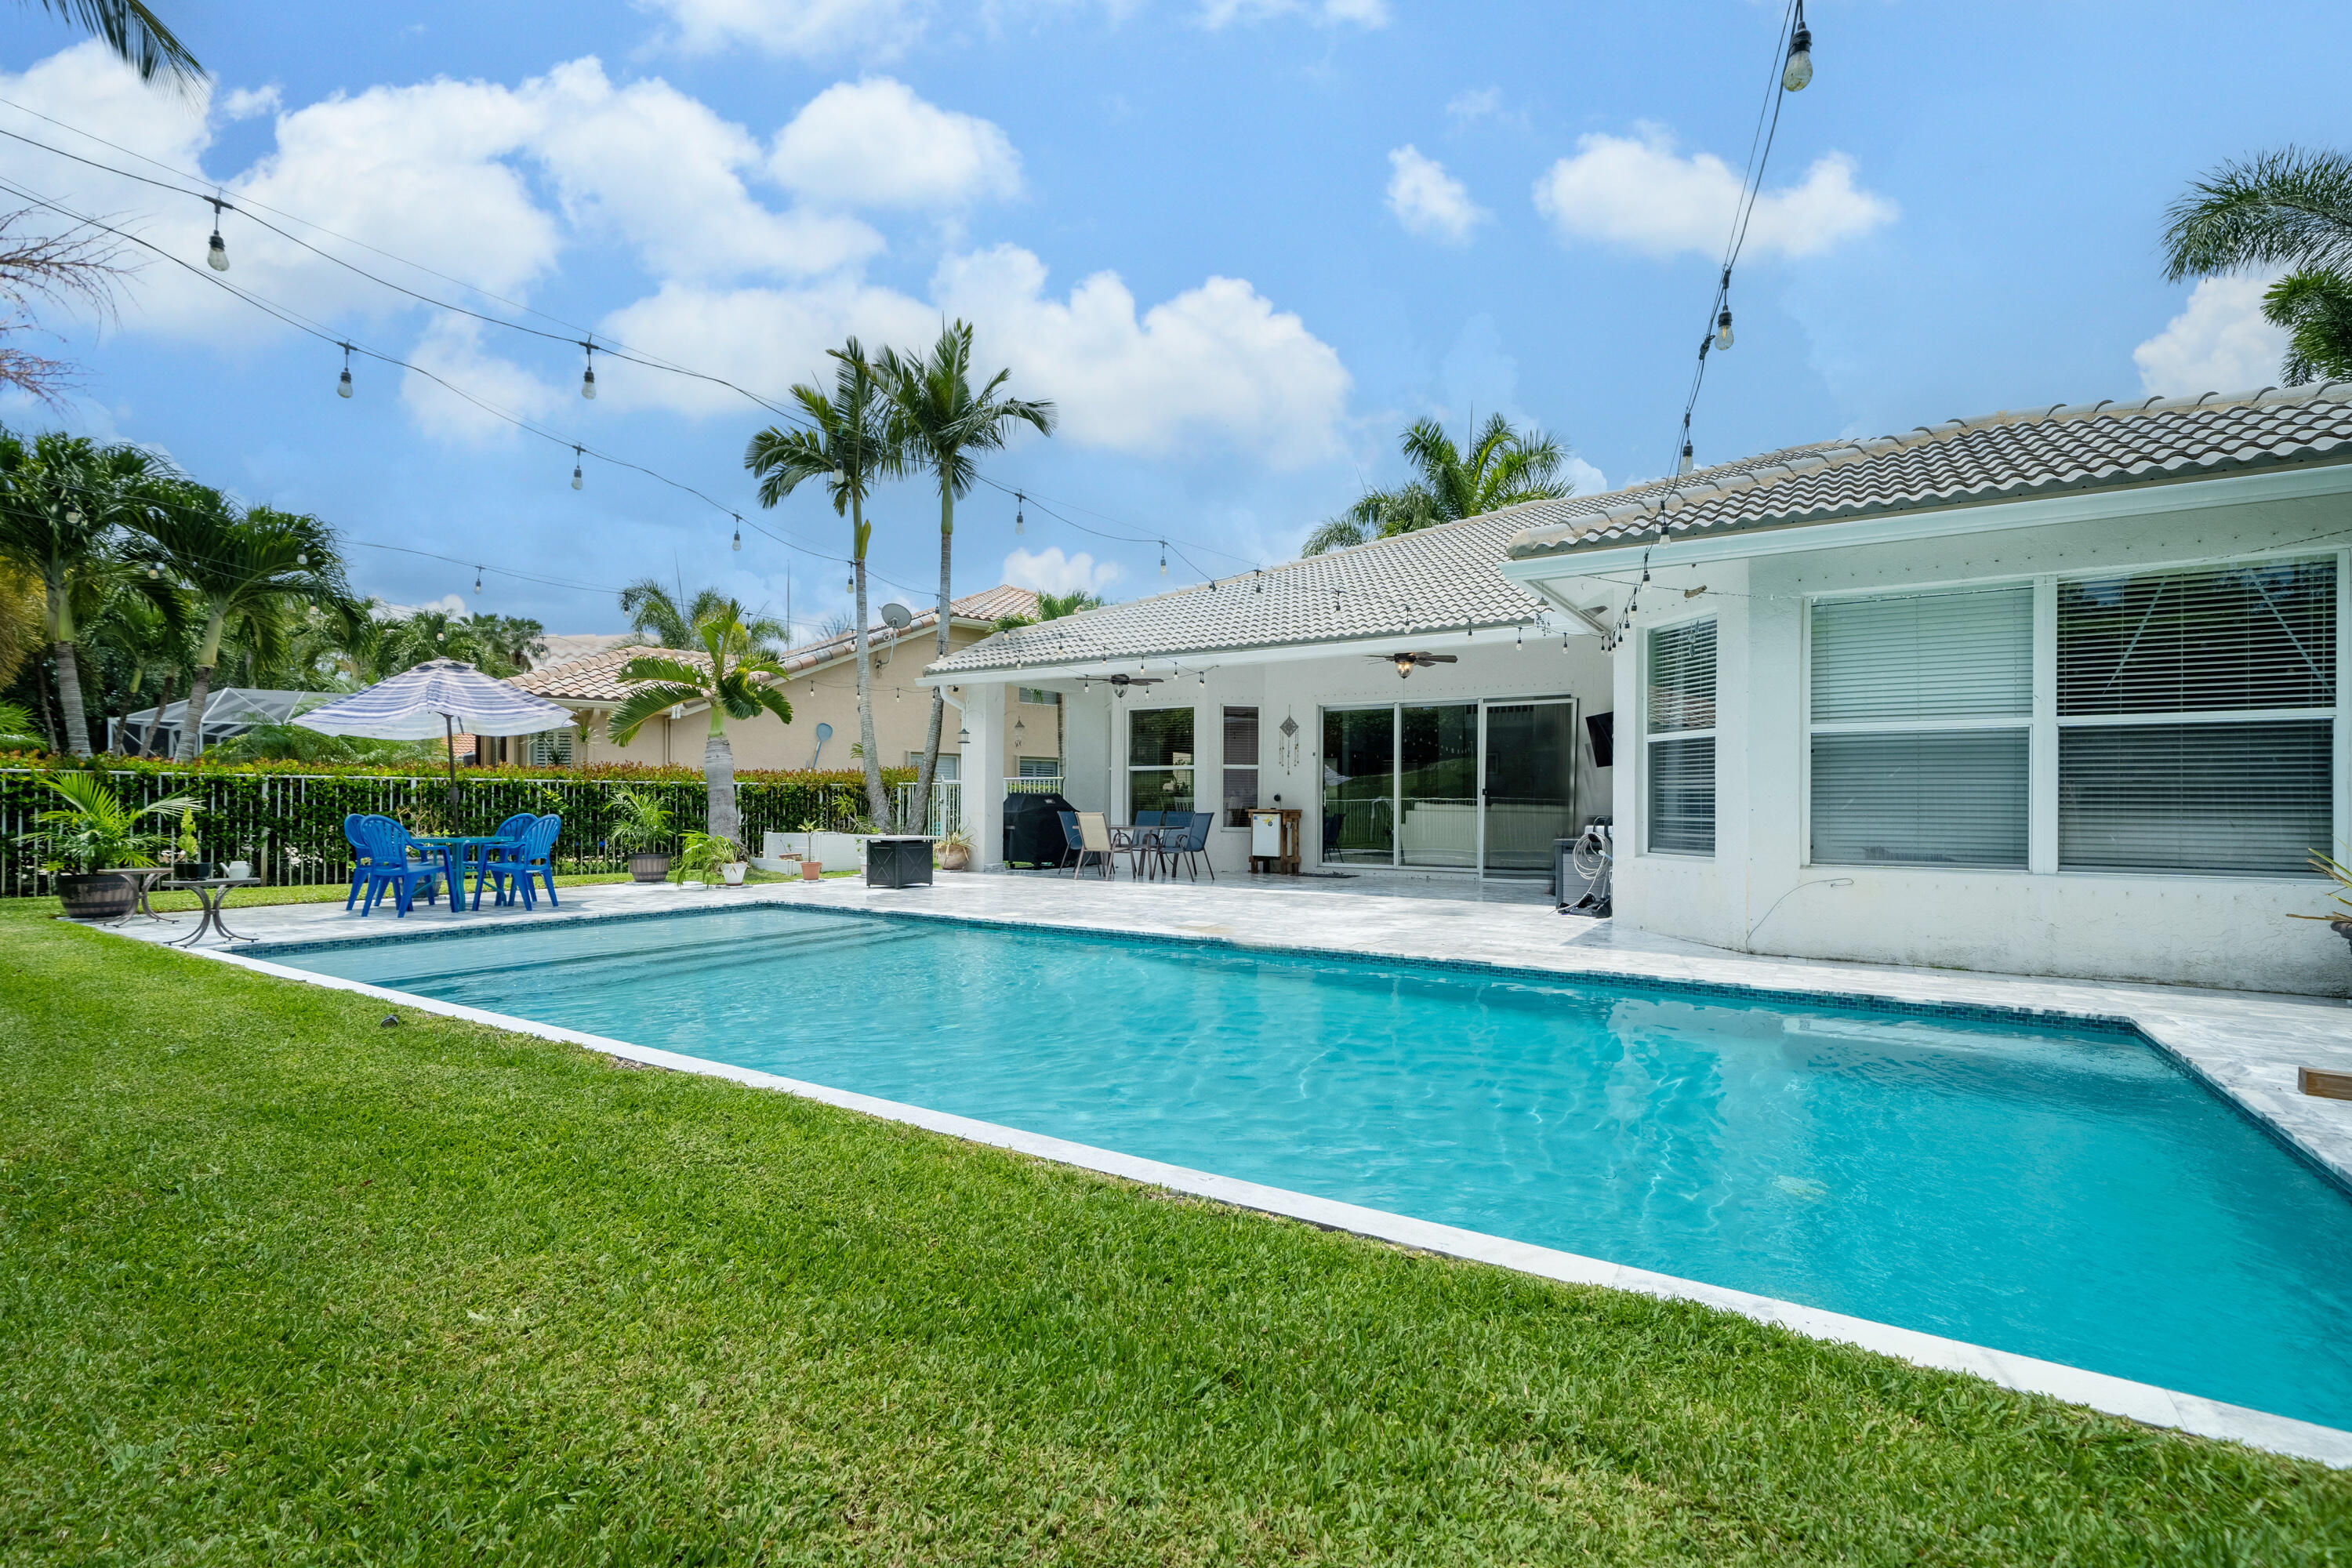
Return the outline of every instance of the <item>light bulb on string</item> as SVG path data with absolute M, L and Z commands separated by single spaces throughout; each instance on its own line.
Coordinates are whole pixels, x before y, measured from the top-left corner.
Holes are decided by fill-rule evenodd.
M 337 393 L 340 397 L 349 400 L 353 395 L 353 384 L 350 365 L 352 345 L 346 342 L 340 345 L 343 350 L 344 361 L 338 383 Z
M 215 208 L 215 221 L 208 243 L 206 260 L 209 267 L 215 271 L 224 273 L 229 270 L 230 263 L 223 237 L 220 232 L 219 220 L 221 212 L 226 209 L 227 204 L 220 198 L 208 198 Z
M 1733 321 L 1732 313 L 1727 304 L 1718 314 L 1714 342 L 1716 349 L 1728 351 L 1734 345 Z
M 584 449 L 575 445 L 575 467 L 572 480 L 572 488 L 576 491 L 584 489 L 583 476 L 581 461 Z
M 1781 83 L 1785 91 L 1794 92 L 1802 90 L 1814 77 L 1811 51 L 1811 39 L 1801 2 L 1796 7 L 1794 26 Z
M 1160 552 L 1159 564 L 1159 574 L 1164 578 L 1168 574 L 1168 570 L 1165 542 L 1160 542 Z
M 1682 447 L 1678 461 L 1677 469 L 1678 475 L 1687 475 L 1693 471 L 1694 464 L 1694 450 L 1691 443 L 1686 439 Z
M 308 557 L 307 551 L 301 551 L 297 553 L 296 562 L 297 565 L 302 567 L 308 567 Z
M 1024 535 L 1025 531 L 1025 495 L 1022 492 L 1016 491 L 1016 509 L 1015 530 L 1017 537 Z
M 482 572 L 478 565 L 477 575 L 473 589 L 474 594 L 478 595 L 482 592 L 483 585 Z
M 740 552 L 741 549 L 740 521 L 739 517 L 738 524 L 733 532 L 730 548 L 733 552 Z
M 158 563 L 151 562 L 146 568 L 146 575 L 150 581 L 161 580 L 162 575 L 161 568 Z
M 597 395 L 595 377 L 593 365 L 593 342 L 583 342 L 582 346 L 588 356 L 581 386 L 581 395 L 587 400 L 594 400 Z

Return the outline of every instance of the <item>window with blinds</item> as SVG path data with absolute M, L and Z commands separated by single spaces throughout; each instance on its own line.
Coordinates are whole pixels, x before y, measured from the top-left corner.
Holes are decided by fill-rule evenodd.
M 1259 711 L 1255 707 L 1226 707 L 1223 710 L 1222 802 L 1225 826 L 1248 827 L 1250 812 L 1258 803 L 1258 770 L 1260 740 Z
M 2062 583 L 2057 587 L 2058 829 L 2060 867 L 2066 869 L 2308 874 L 2308 851 L 2332 844 L 2336 569 L 2334 558 L 2242 564 Z
M 2023 584 L 1982 590 L 1817 602 L 1811 608 L 1811 858 L 1816 864 L 1896 864 L 2022 868 L 2027 864 L 2030 819 L 2033 589 Z
M 1647 635 L 1648 681 L 1644 707 L 1647 788 L 1647 847 L 1654 852 L 1713 855 L 1716 844 L 1717 624 L 1712 618 L 1650 631 Z

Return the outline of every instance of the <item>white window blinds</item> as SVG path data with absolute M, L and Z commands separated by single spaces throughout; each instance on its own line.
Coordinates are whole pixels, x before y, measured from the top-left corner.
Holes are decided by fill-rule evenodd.
M 1644 706 L 1646 739 L 1648 848 L 1654 852 L 1712 855 L 1716 842 L 1717 624 L 1709 618 L 1648 633 L 1648 689 Z
M 1811 858 L 1817 864 L 1911 864 L 2022 868 L 2027 863 L 2030 818 L 2032 588 L 2024 586 L 1814 603 L 1811 615 Z
M 2066 869 L 2305 874 L 2309 850 L 2328 848 L 2333 837 L 2333 710 L 2336 704 L 2336 562 L 2328 559 L 2252 563 L 2062 583 L 2058 586 L 2059 860 Z

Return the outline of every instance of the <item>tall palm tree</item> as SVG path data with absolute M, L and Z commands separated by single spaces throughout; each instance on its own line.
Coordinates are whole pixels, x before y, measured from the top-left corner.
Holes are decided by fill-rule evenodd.
M 129 740 L 128 712 L 152 690 L 155 698 L 143 731 L 122 749 L 137 756 L 151 752 L 164 708 L 173 700 L 184 673 L 193 663 L 184 624 L 189 617 L 177 605 L 167 609 L 149 595 L 129 590 L 116 592 L 89 636 L 89 641 L 121 679 L 125 740 Z
M 151 571 L 150 581 L 173 583 L 185 594 L 198 618 L 194 674 L 178 750 L 180 761 L 193 762 L 202 754 L 204 715 L 225 635 L 233 627 L 264 663 L 280 659 L 295 614 L 307 600 L 319 595 L 344 596 L 348 591 L 331 529 L 314 517 L 262 507 L 243 508 L 211 488 L 185 483 L 173 486 L 168 504 L 155 508 L 138 523 L 133 555 Z
M 740 844 L 740 822 L 735 797 L 733 760 L 725 725 L 729 718 L 750 720 L 764 710 L 789 725 L 793 717 L 790 702 L 762 678 L 782 679 L 785 672 L 774 657 L 761 648 L 738 604 L 724 600 L 695 624 L 696 638 L 709 663 L 648 656 L 629 660 L 621 672 L 624 680 L 642 682 L 609 717 L 606 731 L 616 744 L 626 745 L 646 721 L 685 704 L 708 704 L 710 717 L 704 754 L 709 833 Z
M 2320 379 L 2352 379 L 2352 154 L 2289 147 L 2224 165 L 2200 179 L 2168 211 L 2165 244 L 2169 281 L 2260 268 L 2289 269 L 2264 294 L 2263 315 L 2291 335 L 2281 375 L 2290 385 Z
M 142 0 L 21 0 L 26 4 L 36 4 L 102 40 L 115 54 L 137 71 L 142 80 L 151 80 L 161 71 L 184 92 L 204 82 L 205 72 L 194 57 Z
M 877 365 L 854 337 L 828 355 L 836 363 L 832 394 L 807 384 L 795 384 L 789 394 L 808 426 L 789 431 L 772 426 L 756 434 L 746 447 L 745 466 L 760 478 L 758 497 L 762 507 L 773 507 L 804 481 L 822 480 L 837 515 L 846 513 L 852 521 L 853 631 L 861 747 L 870 816 L 886 829 L 892 822 L 890 803 L 882 782 L 873 720 L 866 561 L 871 530 L 862 511 L 875 483 L 903 472 L 906 459 L 900 434 L 894 426 L 890 399 Z
M 636 637 L 664 647 L 690 648 L 700 645 L 696 627 L 701 620 L 735 602 L 718 588 L 707 586 L 698 589 L 690 598 L 684 598 L 682 586 L 677 596 L 655 579 L 644 578 L 623 589 L 619 596 L 620 607 Z M 775 653 L 789 636 L 782 623 L 765 614 L 745 614 L 736 605 L 737 616 L 763 652 Z
M 879 367 L 893 405 L 897 434 L 905 445 L 909 463 L 928 469 L 937 480 L 940 510 L 940 578 L 936 633 L 937 657 L 945 659 L 950 651 L 953 514 L 955 500 L 969 492 L 978 475 L 974 454 L 1002 448 L 1014 427 L 1024 423 L 1050 437 L 1056 416 L 1051 402 L 1013 399 L 1001 395 L 1010 371 L 1000 371 L 976 393 L 971 384 L 972 327 L 960 320 L 944 328 L 928 356 L 904 355 L 886 348 Z M 943 689 L 933 688 L 929 729 L 909 816 L 918 831 L 928 820 L 929 796 L 942 736 L 945 704 Z
M 1401 448 L 1416 477 L 1395 489 L 1370 489 L 1339 516 L 1326 522 L 1310 534 L 1302 552 L 1307 555 L 1476 516 L 1527 500 L 1566 498 L 1574 487 L 1558 478 L 1569 450 L 1538 428 L 1517 431 L 1498 413 L 1475 431 L 1466 455 L 1433 419 L 1416 420 L 1401 438 Z
M 65 749 L 77 757 L 92 754 L 77 651 L 81 619 L 94 614 L 124 569 L 112 546 L 127 526 L 142 525 L 157 512 L 159 468 L 146 454 L 128 446 L 100 447 L 85 438 L 47 432 L 28 443 L 11 433 L 0 432 L 0 554 L 38 580 L 42 589 L 44 633 L 52 654 Z

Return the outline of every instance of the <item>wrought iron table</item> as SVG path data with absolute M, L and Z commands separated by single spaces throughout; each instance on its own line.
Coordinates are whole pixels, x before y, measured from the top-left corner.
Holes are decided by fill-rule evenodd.
M 209 931 L 217 931 L 226 943 L 238 941 L 254 942 L 260 940 L 230 931 L 222 918 L 222 909 L 228 892 L 235 888 L 260 886 L 261 879 L 252 877 L 229 879 L 224 877 L 188 880 L 170 879 L 157 884 L 167 890 L 185 890 L 196 893 L 203 907 L 202 918 L 196 929 L 184 938 L 173 940 L 169 945 L 193 946 Z

